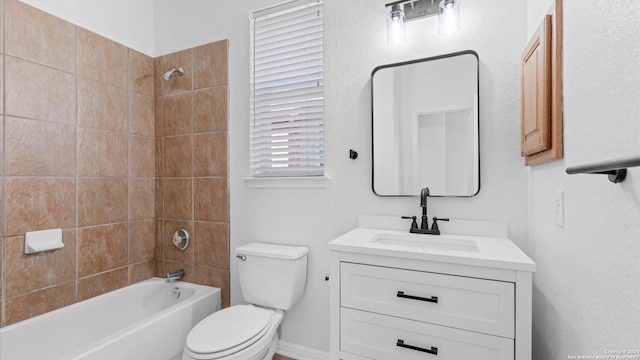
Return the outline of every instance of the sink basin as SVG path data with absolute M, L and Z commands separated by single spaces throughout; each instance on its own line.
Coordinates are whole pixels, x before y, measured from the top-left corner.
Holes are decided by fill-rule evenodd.
M 405 234 L 394 234 L 380 233 L 369 240 L 370 243 L 404 248 L 408 250 L 421 251 L 440 250 L 466 252 L 478 252 L 478 247 L 476 241 L 465 239 L 461 239 L 449 236 L 443 235 L 435 237 L 427 235 Z

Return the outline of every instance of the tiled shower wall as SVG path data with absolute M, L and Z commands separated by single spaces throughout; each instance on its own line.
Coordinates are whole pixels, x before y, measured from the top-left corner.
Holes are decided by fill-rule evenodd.
M 195 172 L 187 178 L 183 173 L 164 172 L 162 163 L 172 164 L 172 136 L 187 136 L 184 132 L 172 132 L 170 122 L 163 126 L 164 117 L 178 125 L 183 121 L 195 125 L 195 101 L 191 114 L 175 112 L 172 95 L 179 95 L 173 83 L 161 83 L 162 63 L 172 55 L 154 59 L 15 0 L 0 0 L 0 171 L 2 189 L 0 196 L 0 327 L 164 273 L 179 265 L 187 270 L 187 280 L 228 288 L 228 204 L 226 174 L 226 41 L 224 45 L 224 103 L 219 105 L 224 112 L 224 124 L 216 128 L 188 128 L 192 143 L 206 149 L 223 151 L 224 155 L 203 154 L 194 150 L 193 158 L 224 156 L 224 165 L 205 165 L 209 172 Z M 64 249 L 29 255 L 24 255 L 24 232 L 62 227 Z M 162 235 L 164 223 L 169 229 L 177 221 L 183 221 L 196 232 L 190 252 L 174 254 L 163 244 L 171 239 Z M 191 218 L 173 213 L 171 209 L 183 209 L 181 187 L 185 179 L 190 179 Z M 217 185 L 222 186 L 223 210 L 211 210 L 214 202 L 201 200 L 219 193 Z M 219 140 L 224 137 L 224 144 L 201 144 L 209 140 Z M 224 174 L 209 171 L 218 166 L 224 166 Z M 219 86 L 209 85 L 201 91 L 212 91 Z M 227 259 L 223 260 L 219 247 L 224 247 Z M 188 90 L 196 99 L 199 90 Z M 211 99 L 207 108 L 198 111 L 211 111 Z M 192 62 L 193 67 L 210 67 Z M 227 215 L 211 217 L 225 210 Z M 163 149 L 164 139 L 170 147 Z
M 164 240 L 156 242 L 156 257 L 160 273 L 171 272 L 181 268 L 185 269 L 187 281 L 222 288 L 222 306 L 229 306 L 229 212 L 227 148 L 228 56 L 228 42 L 224 40 L 171 54 L 155 59 L 156 123 L 156 238 Z M 180 251 L 172 243 L 173 232 L 180 228 L 186 229 L 192 235 L 192 243 L 186 251 Z M 176 74 L 167 82 L 162 76 L 165 72 L 178 67 L 184 67 L 184 76 Z
M 2 11 L 4 42 L 2 50 L 4 82 L 2 181 L 3 186 L 2 257 L 2 326 L 151 277 L 154 270 L 154 156 L 153 59 L 17 1 L 5 0 Z M 60 250 L 24 255 L 24 232 L 62 227 L 65 247 Z

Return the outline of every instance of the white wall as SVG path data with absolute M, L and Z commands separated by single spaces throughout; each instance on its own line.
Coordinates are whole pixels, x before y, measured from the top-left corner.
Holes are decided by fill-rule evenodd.
M 509 222 L 511 237 L 526 250 L 526 172 L 519 154 L 519 56 L 525 40 L 526 1 L 507 0 L 479 0 L 464 2 L 461 15 L 462 31 L 451 38 L 437 36 L 437 18 L 431 18 L 408 23 L 408 42 L 398 48 L 387 47 L 384 0 L 325 0 L 325 69 L 326 173 L 330 180 L 327 189 L 288 189 L 280 190 L 248 189 L 242 178 L 249 175 L 249 12 L 282 2 L 278 0 L 253 0 L 245 1 L 163 0 L 156 3 L 156 34 L 158 55 L 225 38 L 230 39 L 231 225 L 231 248 L 252 241 L 263 241 L 303 245 L 310 247 L 308 283 L 303 300 L 288 312 L 282 326 L 282 340 L 327 352 L 329 344 L 328 287 L 323 278 L 329 268 L 327 242 L 356 226 L 356 216 L 360 213 L 409 215 L 419 213 L 419 199 L 379 198 L 371 191 L 371 130 L 370 75 L 375 66 L 468 49 L 476 50 L 480 58 L 480 94 L 482 165 L 482 189 L 477 197 L 469 199 L 429 199 L 430 216 L 503 220 Z M 241 302 L 236 265 L 232 260 L 232 303 Z M 349 148 L 357 150 L 360 155 L 356 161 L 348 159 Z M 177 12 L 173 10 L 179 3 L 188 11 Z
M 531 168 L 528 176 L 529 190 L 529 252 L 538 265 L 534 279 L 534 360 L 567 359 L 569 355 L 602 356 L 605 350 L 638 349 L 640 344 L 640 168 L 630 169 L 627 179 L 622 184 L 612 184 L 602 175 L 565 175 L 565 167 L 618 158 L 640 155 L 640 14 L 640 3 L 636 1 L 605 2 L 596 0 L 580 1 L 564 0 L 564 134 L 565 156 L 563 160 Z M 530 0 L 528 26 L 530 34 L 536 29 L 548 7 L 549 0 Z M 555 226 L 553 190 L 564 190 L 565 212 L 565 227 Z
M 154 32 L 154 0 L 110 0 L 106 1 L 98 0 L 21 0 L 21 1 L 89 30 L 150 56 L 155 57 Z

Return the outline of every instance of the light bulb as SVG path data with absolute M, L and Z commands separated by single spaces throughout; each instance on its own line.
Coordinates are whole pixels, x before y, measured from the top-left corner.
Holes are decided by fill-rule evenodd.
M 392 6 L 391 11 L 387 17 L 387 39 L 389 44 L 395 44 L 393 45 L 404 43 L 406 40 L 406 33 L 405 14 L 400 4 L 396 4 Z
M 460 15 L 459 8 L 460 0 L 442 0 L 439 5 L 439 28 L 438 33 L 441 35 L 449 35 L 456 32 L 460 30 Z

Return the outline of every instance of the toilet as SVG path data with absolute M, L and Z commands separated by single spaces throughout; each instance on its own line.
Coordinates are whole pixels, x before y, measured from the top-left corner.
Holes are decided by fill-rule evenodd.
M 250 243 L 235 249 L 239 272 L 239 280 L 243 297 L 248 305 L 235 305 L 213 313 L 198 323 L 190 332 L 187 338 L 182 360 L 271 360 L 278 344 L 277 330 L 284 316 L 284 312 L 292 307 L 302 296 L 306 282 L 308 248 L 304 247 L 259 243 Z

